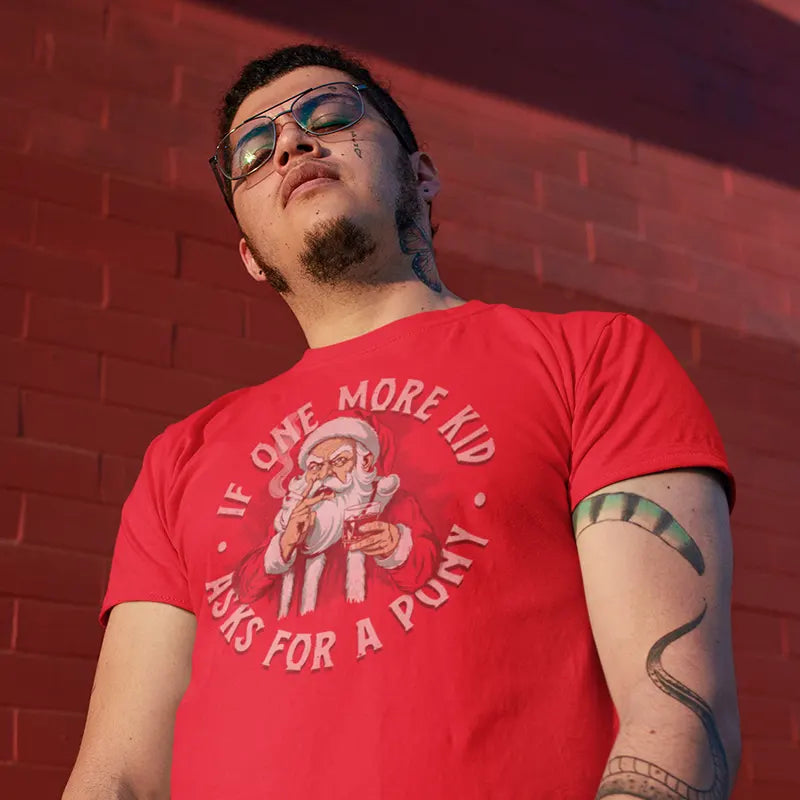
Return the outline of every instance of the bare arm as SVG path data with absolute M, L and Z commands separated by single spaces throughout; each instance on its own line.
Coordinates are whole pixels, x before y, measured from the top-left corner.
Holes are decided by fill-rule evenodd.
M 700 470 L 679 470 L 640 477 L 609 486 L 580 503 L 573 516 L 591 624 L 606 678 L 620 719 L 619 733 L 600 783 L 597 798 L 659 800 L 727 800 L 732 789 L 741 750 L 730 635 L 731 550 L 727 503 L 716 475 Z
M 196 621 L 191 613 L 167 604 L 146 602 L 122 603 L 112 610 L 100 655 L 81 748 L 62 800 L 168 800 L 169 782 L 175 712 L 189 682 Z

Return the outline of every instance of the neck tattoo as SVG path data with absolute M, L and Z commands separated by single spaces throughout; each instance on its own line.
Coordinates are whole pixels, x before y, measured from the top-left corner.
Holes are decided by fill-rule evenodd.
M 412 256 L 412 270 L 419 280 L 434 292 L 441 293 L 443 286 L 436 273 L 432 239 L 426 233 L 416 222 L 402 225 L 398 219 L 399 241 L 401 250 L 404 254 Z

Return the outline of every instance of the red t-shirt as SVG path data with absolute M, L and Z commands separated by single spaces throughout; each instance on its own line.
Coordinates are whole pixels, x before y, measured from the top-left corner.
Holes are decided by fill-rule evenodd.
M 103 615 L 118 602 L 142 600 L 170 603 L 193 612 L 198 620 L 191 683 L 177 713 L 172 776 L 172 800 L 285 800 L 555 798 L 593 798 L 615 734 L 615 716 L 590 632 L 570 513 L 586 495 L 615 481 L 673 468 L 711 466 L 730 476 L 719 436 L 706 406 L 672 355 L 648 327 L 628 315 L 591 312 L 551 315 L 473 301 L 454 309 L 417 314 L 346 342 L 307 351 L 295 367 L 266 383 L 229 394 L 167 430 L 148 448 L 142 472 L 124 508 Z M 343 531 L 358 534 L 365 519 L 382 538 L 377 556 L 346 548 Z M 297 507 L 313 496 L 314 508 Z

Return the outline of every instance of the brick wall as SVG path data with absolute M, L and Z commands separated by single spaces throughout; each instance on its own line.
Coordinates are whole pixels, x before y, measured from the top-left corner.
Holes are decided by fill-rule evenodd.
M 447 282 L 461 294 L 552 311 L 586 308 L 628 308 L 656 327 L 704 393 L 721 427 L 741 489 L 736 515 L 735 643 L 744 732 L 744 756 L 735 800 L 789 800 L 800 792 L 800 553 L 798 479 L 800 384 L 800 171 L 796 157 L 800 87 L 798 2 L 717 0 L 701 4 L 610 0 L 602 4 L 567 0 L 522 4 L 470 0 L 455 18 L 417 0 L 376 12 L 376 4 L 353 0 L 330 15 L 330 4 L 227 3 L 227 8 L 166 0 L 31 0 L 0 9 L 0 785 L 0 797 L 57 799 L 77 749 L 101 634 L 96 621 L 120 509 L 147 443 L 164 426 L 233 387 L 266 379 L 291 364 L 303 347 L 299 329 L 280 301 L 247 278 L 234 250 L 235 233 L 205 163 L 213 141 L 210 111 L 239 64 L 274 46 L 311 37 L 332 39 L 360 50 L 392 85 L 441 170 L 446 188 L 436 203 L 439 257 Z

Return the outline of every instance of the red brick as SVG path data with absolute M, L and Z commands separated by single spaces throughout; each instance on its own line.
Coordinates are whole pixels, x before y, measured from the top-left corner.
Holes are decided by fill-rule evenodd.
M 6 7 L 0 8 L 0 46 L 6 59 L 17 63 L 19 69 L 32 63 L 36 29 L 36 20 L 29 14 L 25 14 L 21 8 L 12 8 L 6 3 Z
M 747 695 L 740 695 L 739 700 L 742 733 L 743 737 L 758 739 L 768 739 L 788 741 L 791 737 L 791 720 L 789 704 L 785 698 L 756 697 Z
M 726 442 L 736 442 L 743 445 L 749 449 L 790 459 L 800 450 L 800 430 L 794 426 L 786 426 L 786 421 L 776 416 L 739 405 L 718 409 L 715 415 L 715 419 L 723 435 Z
M 65 344 L 75 347 L 122 356 L 150 363 L 165 365 L 169 363 L 170 357 L 171 327 L 168 322 L 122 312 L 102 310 L 51 298 L 34 296 L 31 303 L 29 335 L 35 340 Z
M 134 459 L 115 455 L 103 454 L 101 458 L 100 475 L 100 490 L 102 502 L 109 503 L 122 504 L 128 496 L 141 469 L 141 459 Z
M 523 162 L 502 158 L 503 154 L 487 153 L 478 155 L 474 149 L 451 143 L 438 145 L 431 143 L 428 148 L 432 154 L 443 183 L 443 192 L 448 193 L 451 182 L 460 183 L 499 196 L 506 196 L 525 201 L 534 201 L 534 166 L 527 161 Z M 573 150 L 569 166 L 551 160 L 548 171 L 578 180 L 577 157 Z M 433 200 L 436 209 L 437 200 Z
M 739 525 L 746 525 L 755 529 L 779 531 L 786 531 L 786 521 L 795 517 L 800 511 L 800 499 L 796 495 L 786 498 L 752 490 L 744 490 L 739 493 L 733 515 L 734 532 Z M 750 484 L 753 473 L 752 467 L 749 467 L 747 473 L 741 476 L 739 480 L 743 488 Z
M 109 97 L 108 130 L 116 135 L 141 137 L 173 146 L 201 147 L 211 155 L 215 138 L 215 127 L 211 107 L 204 113 L 168 102 L 125 92 L 116 92 L 112 90 Z M 211 171 L 204 162 L 194 166 L 211 184 L 215 184 Z
M 684 254 L 654 244 L 643 239 L 598 225 L 594 229 L 594 242 L 595 260 L 600 263 L 614 264 L 626 267 L 638 273 L 637 280 L 647 283 L 655 281 L 680 287 L 691 288 L 697 285 L 697 274 L 703 263 Z
M 43 441 L 52 441 L 98 451 L 130 456 L 142 455 L 148 444 L 172 422 L 173 418 L 127 408 L 83 400 L 33 392 L 26 392 L 23 401 L 23 425 L 26 436 Z
M 40 203 L 36 227 L 36 243 L 49 249 L 83 257 L 89 257 L 102 262 L 152 272 L 175 274 L 177 263 L 177 255 L 174 233 L 142 226 L 119 220 L 102 218 L 71 209 L 46 203 Z
M 296 356 L 285 349 L 269 346 L 249 340 L 221 335 L 178 326 L 174 351 L 174 362 L 176 367 L 201 374 L 208 374 L 236 380 L 249 384 L 259 384 L 285 371 L 297 361 Z
M 275 292 L 263 301 L 252 298 L 246 299 L 246 333 L 247 337 L 264 343 L 279 347 L 295 354 L 299 358 L 307 346 L 306 339 L 301 327 L 289 308 Z
M 0 99 L 0 146 L 18 151 L 24 149 L 27 141 L 31 124 L 31 109 L 16 102 Z
M 56 798 L 60 797 L 69 777 L 70 769 L 59 767 L 48 767 L 25 765 L 14 763 L 0 763 L 0 791 L 3 797 L 14 798 Z
M 188 68 L 182 68 L 180 74 L 179 92 L 178 101 L 179 105 L 199 112 L 208 114 L 210 109 L 214 109 L 222 102 L 224 95 L 231 83 L 231 76 L 224 74 L 206 75 L 199 71 Z
M 660 207 L 672 207 L 677 196 L 682 192 L 686 192 L 688 181 L 684 178 L 679 179 L 672 175 L 646 168 L 632 162 L 627 158 L 617 158 L 598 152 L 589 151 L 585 155 L 588 186 L 602 192 L 619 195 Z
M 604 298 L 633 309 L 642 308 L 653 304 L 648 302 L 648 287 L 636 274 L 626 267 L 620 267 L 613 265 L 600 265 L 568 253 L 548 248 L 541 248 L 541 264 L 542 276 L 545 283 L 565 287 L 594 296 Z
M 74 763 L 80 744 L 85 723 L 85 715 L 81 713 L 62 713 L 47 711 L 34 711 L 22 710 L 19 715 L 17 728 L 19 761 L 24 763 L 71 767 Z
M 7 190 L 21 195 L 63 204 L 99 214 L 101 209 L 102 187 L 102 175 L 90 165 L 75 165 L 49 158 L 49 151 L 33 155 L 4 151 L 0 152 L 0 184 Z
M 755 742 L 752 744 L 753 766 L 753 772 L 755 780 L 783 781 L 794 784 L 800 792 L 800 777 L 797 766 L 800 761 L 800 747 L 797 743 Z
M 264 284 L 254 281 L 247 272 L 234 245 L 217 245 L 187 237 L 180 237 L 180 274 L 182 278 L 261 297 L 265 292 Z
M 782 649 L 782 636 L 781 619 L 777 616 L 758 613 L 736 608 L 732 614 L 733 636 L 734 649 L 738 652 L 750 651 L 768 655 L 780 656 Z
M 723 188 L 723 169 L 699 157 L 658 145 L 637 141 L 635 149 L 636 155 L 636 162 L 646 167 L 663 170 L 694 181 L 702 182 L 714 187 Z
M 158 57 L 163 53 L 169 53 L 175 63 L 184 64 L 201 71 L 207 70 L 212 63 L 216 71 L 232 73 L 240 66 L 236 58 L 235 41 L 226 39 L 225 35 L 196 28 L 189 33 L 178 26 L 171 20 L 166 20 L 150 15 L 144 15 L 137 11 L 132 12 L 112 5 L 111 14 L 110 38 L 115 46 L 126 46 L 139 53 Z
M 33 290 L 40 293 L 59 296 L 82 301 L 99 304 L 102 298 L 103 283 L 102 270 L 99 264 L 61 256 L 28 246 L 0 242 L 0 261 L 3 265 L 2 282 Z
M 518 271 L 531 276 L 535 276 L 534 245 L 530 242 L 525 242 L 515 238 L 478 229 L 466 224 L 460 219 L 456 221 L 442 220 L 437 238 L 437 249 L 450 258 L 465 258 L 488 267 L 498 267 Z
M 56 76 L 95 86 L 108 87 L 167 100 L 171 99 L 174 71 L 173 62 L 168 54 L 148 52 L 80 33 L 74 34 L 62 33 L 57 37 L 52 69 Z
M 768 207 L 775 207 L 796 213 L 800 213 L 800 197 L 796 189 L 791 188 L 782 183 L 734 170 L 729 170 L 732 193 L 752 198 L 762 203 Z
M 34 214 L 34 201 L 28 198 L 21 197 L 15 192 L 0 191 L 0 240 L 5 240 L 17 242 L 30 242 L 33 234 Z
M 242 334 L 244 313 L 243 297 L 186 280 L 181 280 L 114 267 L 110 271 L 109 290 L 109 307 L 172 320 L 176 322 L 238 335 Z
M 548 211 L 584 221 L 593 221 L 616 228 L 627 230 L 635 233 L 638 228 L 637 207 L 635 203 L 625 198 L 599 192 L 581 185 L 575 182 L 542 175 L 544 209 Z
M 763 524 L 756 527 L 747 526 L 735 520 L 732 527 L 735 559 L 738 570 L 743 573 L 751 571 L 772 570 L 773 566 L 773 558 L 766 541 L 765 534 L 774 532 Z M 739 495 L 747 494 L 747 491 L 739 491 Z
M 230 379 L 222 380 L 171 369 L 158 368 L 111 358 L 106 360 L 104 398 L 109 402 L 183 417 L 206 405 L 222 395 L 238 387 L 238 382 Z
M 91 397 L 99 397 L 99 359 L 97 355 L 28 341 L 8 338 L 0 336 L 0 363 L 2 367 L 0 379 L 26 387 L 48 389 L 69 394 Z
M 89 498 L 96 497 L 98 484 L 97 454 L 56 445 L 18 439 L 0 439 L 0 485 L 13 488 L 28 489 L 62 495 Z
M 0 385 L 0 436 L 15 436 L 19 434 L 19 412 L 20 408 L 19 397 L 19 391 L 16 387 Z
M 0 598 L 0 650 L 12 649 L 13 644 L 16 610 L 17 600 L 10 598 Z M 2 738 L 2 733 L 0 730 L 0 741 Z M 3 756 L 0 756 L 1 761 Z
M 800 656 L 800 620 L 787 618 L 781 621 L 783 625 L 787 654 L 791 657 L 796 658 Z
M 451 186 L 448 192 L 437 198 L 437 218 L 445 222 L 451 221 L 461 226 L 466 226 L 471 230 L 485 231 L 491 235 L 505 236 L 518 240 L 536 243 L 582 254 L 586 252 L 586 232 L 584 224 L 576 221 L 537 211 L 533 204 L 506 198 L 495 197 L 488 200 L 483 192 L 473 190 L 463 186 Z M 444 247 L 449 243 L 444 225 L 437 240 L 437 246 Z M 502 254 L 498 254 L 488 263 L 501 264 Z
M 12 761 L 14 754 L 14 736 L 15 712 L 10 708 L 0 709 L 0 762 L 8 762 Z
M 93 659 L 97 658 L 102 640 L 102 628 L 98 621 L 98 610 L 96 605 L 87 606 L 69 605 L 62 602 L 52 603 L 22 598 L 19 602 L 17 642 L 15 648 L 18 652 L 83 657 Z
M 26 296 L 24 291 L 19 289 L 0 285 L 0 333 L 16 336 L 22 334 L 25 317 Z
M 5 542 L 0 542 L 0 583 L 4 592 L 23 598 L 33 598 L 61 602 L 85 604 L 99 604 L 102 598 L 107 559 L 99 556 Z
M 0 489 L 0 539 L 12 539 L 16 538 L 20 519 L 22 500 L 22 495 L 18 492 L 5 489 Z
M 0 58 L 0 76 L 3 80 L 2 85 L 2 95 L 22 107 L 46 107 L 56 112 L 66 114 L 99 125 L 102 119 L 105 100 L 103 91 L 98 87 L 51 74 L 44 66 L 22 65 L 4 48 Z M 32 42 L 29 46 L 32 54 Z
M 679 215 L 659 209 L 643 206 L 641 212 L 646 238 L 658 243 L 677 247 L 704 257 L 727 261 L 741 261 L 741 249 L 737 238 L 733 236 L 721 226 L 711 222 L 697 220 L 689 216 Z
M 167 177 L 167 146 L 139 137 L 101 130 L 97 125 L 46 109 L 36 108 L 33 112 L 32 123 L 31 152 L 34 157 L 41 155 L 53 155 L 79 162 L 91 168 L 144 179 L 155 182 L 165 182 Z
M 164 189 L 137 184 L 120 178 L 111 177 L 109 192 L 109 212 L 111 216 L 151 226 L 194 235 L 233 246 L 238 239 L 238 228 L 222 203 L 210 201 L 195 194 L 172 189 Z
M 798 258 L 796 249 L 792 249 L 775 242 L 760 238 L 740 236 L 743 260 L 746 266 L 791 278 L 796 278 Z M 754 275 L 754 281 L 758 279 Z
M 207 160 L 213 148 L 214 136 L 209 136 L 202 150 L 204 155 L 200 157 L 198 147 L 175 146 L 170 148 L 170 160 L 172 185 L 179 193 L 195 196 L 209 204 L 211 208 L 217 208 L 224 213 L 228 213 L 223 197 L 208 165 Z
M 23 532 L 23 541 L 28 544 L 37 544 L 107 555 L 111 555 L 119 524 L 120 510 L 118 506 L 97 504 L 40 494 L 27 494 Z
M 0 653 L 0 703 L 21 708 L 73 711 L 84 712 L 88 701 L 95 665 L 92 660 L 12 653 Z
M 737 605 L 751 609 L 758 609 L 775 613 L 800 615 L 800 595 L 797 591 L 797 579 L 791 575 L 740 569 L 735 565 L 734 601 Z M 797 688 L 800 690 L 800 681 Z
M 786 703 L 790 698 L 797 700 L 800 696 L 800 681 L 798 681 L 798 667 L 796 661 L 772 656 L 735 652 L 737 683 L 741 694 L 755 694 L 782 699 Z

